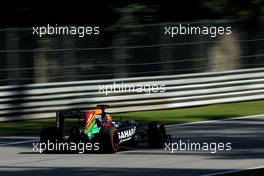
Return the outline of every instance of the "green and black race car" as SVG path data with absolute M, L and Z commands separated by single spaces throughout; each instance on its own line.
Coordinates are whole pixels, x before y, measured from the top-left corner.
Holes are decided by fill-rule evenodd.
M 156 121 L 149 123 L 148 127 L 146 128 L 140 125 L 136 122 L 132 120 L 130 121 L 113 121 L 111 116 L 105 111 L 106 105 L 97 105 L 97 108 L 85 111 L 60 111 L 56 113 L 56 126 L 50 126 L 44 127 L 41 131 L 40 138 L 40 142 L 45 144 L 52 143 L 73 144 L 77 145 L 81 143 L 95 145 L 98 150 L 105 153 L 114 153 L 118 151 L 120 145 L 127 145 L 136 146 L 140 142 L 147 141 L 150 147 L 162 147 L 165 141 L 170 139 L 170 135 L 167 135 L 164 125 L 163 125 Z M 64 126 L 66 118 L 75 118 L 79 119 L 78 125 L 72 127 L 68 135 L 64 134 Z M 56 152 L 56 149 L 52 150 Z

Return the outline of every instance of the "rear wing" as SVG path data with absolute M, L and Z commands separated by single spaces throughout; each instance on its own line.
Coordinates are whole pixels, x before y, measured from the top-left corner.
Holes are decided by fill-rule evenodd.
M 85 113 L 83 112 L 74 110 L 74 111 L 69 110 L 66 110 L 62 111 L 57 111 L 56 113 L 56 117 L 59 118 L 81 118 L 85 116 Z
M 56 127 L 58 128 L 60 133 L 63 134 L 64 126 L 65 118 L 74 118 L 78 119 L 85 118 L 85 113 L 80 111 L 72 111 L 68 110 L 66 111 L 57 111 L 56 114 Z
M 61 111 L 57 111 L 56 113 L 56 117 L 57 119 L 64 118 L 85 118 L 85 112 L 80 111 L 76 110 L 65 110 Z M 98 107 L 97 108 L 102 110 L 102 113 L 105 113 L 105 108 L 109 107 L 109 105 L 100 104 L 96 106 Z
M 89 131 L 91 124 L 94 124 L 95 120 L 95 115 L 97 111 L 95 110 L 91 110 L 91 112 L 85 111 L 87 112 L 84 112 L 76 110 L 64 110 L 62 111 L 57 111 L 56 114 L 56 126 L 59 130 L 61 134 L 63 134 L 65 118 L 70 118 L 85 119 L 85 125 L 87 130 Z M 100 104 L 102 105 L 97 105 L 97 107 L 100 111 L 101 117 L 104 119 L 106 115 L 105 108 L 110 106 L 106 105 Z M 91 114 L 92 114 L 91 118 L 89 118 Z

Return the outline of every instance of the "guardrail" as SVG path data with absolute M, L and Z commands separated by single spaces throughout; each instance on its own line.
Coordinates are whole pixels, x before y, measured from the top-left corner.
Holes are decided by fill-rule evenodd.
M 55 116 L 55 111 L 66 109 L 84 109 L 95 106 L 97 104 L 110 104 L 109 112 L 115 113 L 122 112 L 164 109 L 185 107 L 203 105 L 251 100 L 264 99 L 264 68 L 257 69 L 249 69 L 220 72 L 204 73 L 180 75 L 166 76 L 144 77 L 106 80 L 68 82 L 35 84 L 12 86 L 4 86 L 0 87 L 0 121 L 51 117 Z M 151 93 L 149 96 L 144 93 L 113 93 L 106 95 L 99 91 L 99 85 L 104 85 L 113 84 L 113 82 L 118 83 L 122 83 L 132 85 L 140 84 L 159 85 L 165 85 L 166 89 L 165 93 Z

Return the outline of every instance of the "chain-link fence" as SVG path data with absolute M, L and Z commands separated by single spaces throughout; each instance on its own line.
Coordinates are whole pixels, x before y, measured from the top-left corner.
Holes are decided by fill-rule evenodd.
M 164 35 L 164 26 L 168 25 L 172 26 L 176 24 L 164 24 L 142 25 L 130 27 L 125 30 L 116 31 L 112 29 L 104 29 L 99 36 L 87 37 L 81 38 L 77 36 L 49 36 L 39 37 L 32 35 L 32 28 L 6 28 L 0 30 L 0 85 L 6 85 L 70 81 L 89 80 L 96 80 L 112 78 L 165 75 L 176 75 L 181 74 L 249 68 L 264 67 L 264 40 L 263 23 L 252 33 L 245 29 L 238 22 L 214 21 L 202 21 L 194 24 L 197 25 L 204 25 L 208 26 L 213 25 L 224 26 L 228 25 L 232 26 L 232 35 L 213 38 L 206 35 L 201 35 L 183 36 L 171 38 Z

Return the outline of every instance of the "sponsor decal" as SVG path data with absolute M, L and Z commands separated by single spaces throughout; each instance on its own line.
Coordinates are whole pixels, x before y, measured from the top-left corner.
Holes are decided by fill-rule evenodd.
M 135 133 L 136 131 L 136 127 L 134 126 L 135 127 L 122 131 L 118 132 L 119 138 L 119 143 L 129 140 L 130 140 Z
M 87 132 L 89 132 L 95 122 L 96 118 L 95 117 L 95 112 L 93 111 L 89 111 L 91 112 L 86 112 L 85 124 L 85 128 Z

